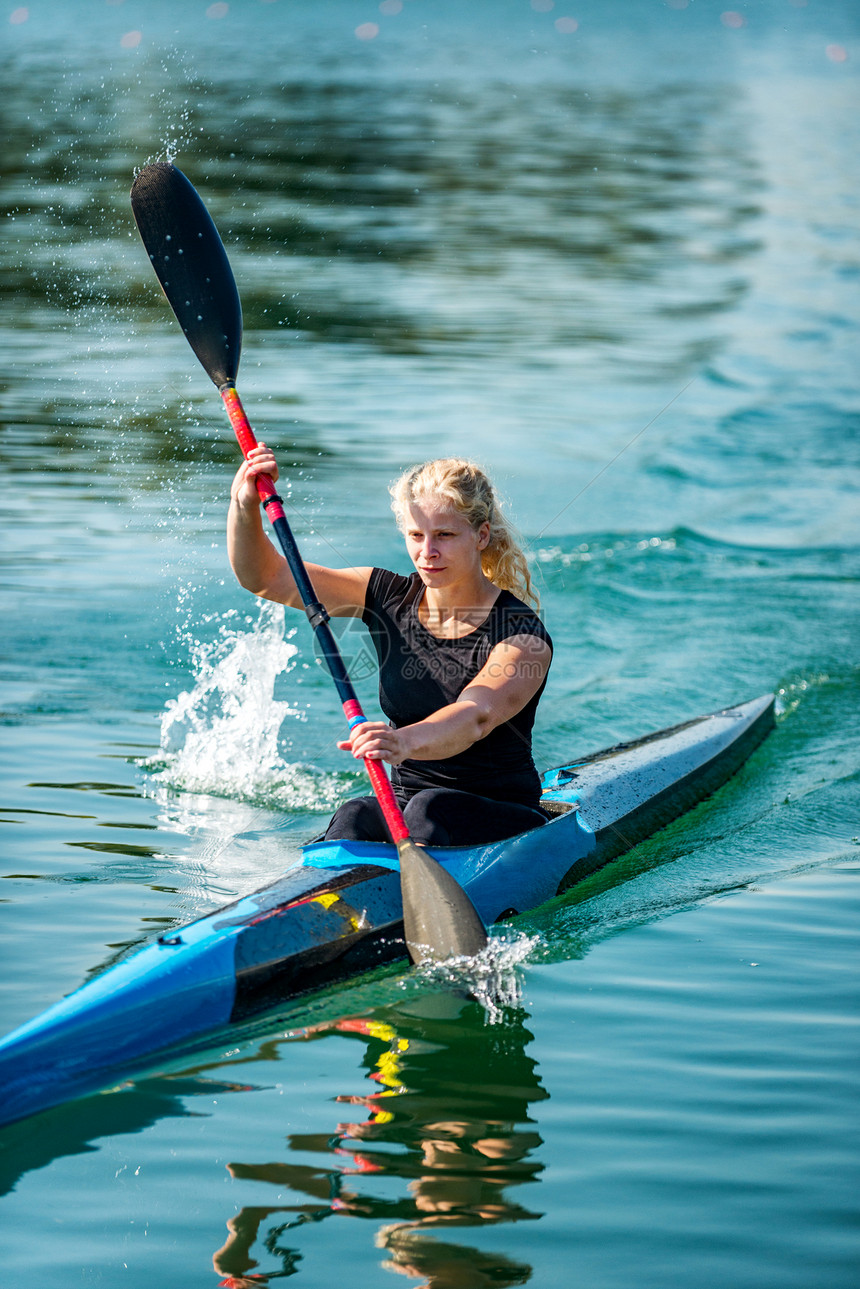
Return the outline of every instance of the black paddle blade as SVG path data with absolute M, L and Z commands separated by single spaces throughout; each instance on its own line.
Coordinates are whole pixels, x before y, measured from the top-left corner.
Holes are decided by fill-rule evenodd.
M 487 944 L 488 938 L 484 925 L 469 897 L 448 871 L 421 847 L 407 839 L 396 843 L 400 864 L 404 917 L 405 941 L 412 961 L 417 964 L 444 960 L 459 956 L 473 957 Z
M 162 162 L 144 167 L 136 177 L 131 192 L 132 209 L 141 237 L 165 294 L 191 346 L 206 371 L 217 387 L 234 384 L 238 372 L 242 335 L 242 317 L 240 299 L 224 246 L 213 222 L 197 191 L 183 173 L 170 163 Z

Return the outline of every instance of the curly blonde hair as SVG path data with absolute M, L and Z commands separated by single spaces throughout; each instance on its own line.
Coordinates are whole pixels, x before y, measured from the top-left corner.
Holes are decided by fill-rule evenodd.
M 391 486 L 392 507 L 401 532 L 405 529 L 407 507 L 423 498 L 442 498 L 477 531 L 487 521 L 490 526 L 489 541 L 481 556 L 484 575 L 497 586 L 512 593 L 535 608 L 539 608 L 539 597 L 533 586 L 526 558 L 519 544 L 515 531 L 504 514 L 488 477 L 478 465 L 465 459 L 453 457 L 429 461 L 406 470 Z

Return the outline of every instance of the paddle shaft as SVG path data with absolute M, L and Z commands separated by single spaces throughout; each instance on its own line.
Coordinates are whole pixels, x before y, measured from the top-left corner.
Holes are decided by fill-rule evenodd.
M 283 502 L 270 475 L 257 475 L 255 482 L 264 508 L 275 532 L 292 575 L 309 621 L 320 647 L 323 658 L 337 690 L 350 731 L 367 720 L 353 687 L 329 623 L 329 616 L 324 606 L 318 599 L 285 514 Z M 381 763 L 367 758 L 364 763 L 394 844 L 408 839 L 409 833 L 389 779 Z M 258 443 L 245 412 L 235 386 L 227 384 L 219 390 L 233 429 L 245 458 Z
M 192 349 L 220 393 L 245 458 L 257 443 L 235 387 L 241 349 L 242 317 L 238 291 L 224 246 L 208 211 L 190 181 L 172 163 L 160 162 L 144 167 L 136 177 L 131 194 L 133 213 L 156 275 Z M 486 930 L 468 896 L 446 869 L 412 841 L 383 764 L 366 758 L 364 764 L 400 860 L 405 942 L 414 961 L 477 953 L 487 941 Z M 256 487 L 274 528 L 327 667 L 335 683 L 350 730 L 366 721 L 330 628 L 328 613 L 317 597 L 291 531 L 272 478 L 257 475 Z

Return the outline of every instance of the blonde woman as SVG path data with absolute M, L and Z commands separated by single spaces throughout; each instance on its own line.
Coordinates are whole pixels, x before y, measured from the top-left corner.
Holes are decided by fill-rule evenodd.
M 501 840 L 545 823 L 539 806 L 540 782 L 531 754 L 531 731 L 552 656 L 552 642 L 537 614 L 527 564 L 482 469 L 460 458 L 445 458 L 408 469 L 391 489 L 393 509 L 415 571 L 409 577 L 371 566 L 340 569 L 306 565 L 317 596 L 332 617 L 360 617 L 369 629 L 380 664 L 380 705 L 389 722 L 367 721 L 337 746 L 355 757 L 386 761 L 412 839 L 427 845 L 454 846 Z M 228 524 L 228 552 L 237 581 L 255 595 L 301 609 L 302 605 L 286 561 L 265 535 L 255 479 L 260 472 L 278 478 L 274 454 L 261 442 L 242 465 L 234 478 Z M 389 840 L 383 816 L 374 796 L 348 800 L 334 814 L 325 837 L 354 840 Z

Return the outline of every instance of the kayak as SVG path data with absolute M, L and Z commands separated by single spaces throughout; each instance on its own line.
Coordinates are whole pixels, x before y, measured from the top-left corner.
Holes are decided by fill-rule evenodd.
M 110 1085 L 157 1064 L 159 1054 L 248 1017 L 277 1003 L 406 955 L 397 855 L 393 844 L 319 840 L 304 847 L 297 863 L 275 882 L 173 932 L 169 932 L 109 969 L 0 1041 L 0 1123 L 10 1122 Z M 465 848 L 434 848 L 433 854 L 464 888 L 487 925 L 534 909 L 647 838 L 716 790 L 734 774 L 774 725 L 774 696 L 770 694 L 584 757 L 546 772 L 541 779 L 547 824 L 508 840 Z

